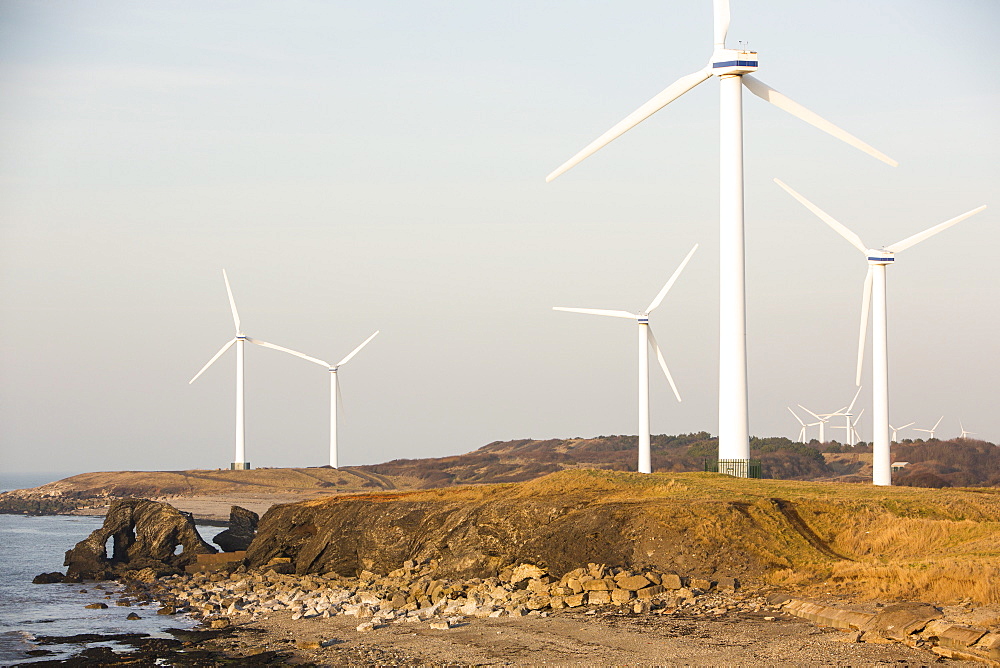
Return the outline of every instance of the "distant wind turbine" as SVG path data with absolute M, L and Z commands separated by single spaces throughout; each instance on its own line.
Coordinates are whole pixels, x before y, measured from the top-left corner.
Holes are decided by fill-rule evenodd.
M 942 415 L 937 422 L 929 429 L 919 428 L 914 428 L 914 431 L 919 431 L 924 432 L 929 434 L 928 440 L 934 440 L 935 431 L 940 424 L 943 419 Z
M 819 425 L 823 424 L 820 422 L 810 423 L 806 423 L 789 407 L 787 407 L 789 411 L 801 426 L 797 442 L 804 443 L 809 442 L 806 440 L 807 434 L 807 427 Z
M 325 367 L 329 370 L 331 383 L 330 396 L 330 467 L 339 469 L 338 458 L 338 403 L 342 401 L 339 383 L 338 372 L 339 367 L 347 363 L 373 339 L 379 334 L 378 330 L 337 363 L 333 365 L 325 361 L 298 352 L 287 350 L 286 351 L 303 359 Z
M 849 406 L 841 412 L 838 413 L 845 418 L 845 425 L 831 427 L 836 429 L 845 428 L 845 441 L 847 445 L 854 446 L 856 443 L 855 437 L 856 433 L 852 419 L 854 416 L 852 411 L 862 388 L 859 387 Z M 858 418 L 861 417 L 859 412 Z
M 894 427 L 890 425 L 890 429 L 892 430 L 892 439 L 891 437 L 892 442 L 898 442 L 897 433 L 901 430 L 911 426 L 916 422 L 912 422 L 906 424 L 899 427 Z
M 246 460 L 245 451 L 244 350 L 245 341 L 258 345 L 301 356 L 301 353 L 273 344 L 246 336 L 242 331 L 241 323 L 226 271 L 222 270 L 236 331 L 235 337 L 226 343 L 204 366 L 188 383 L 191 384 L 231 347 L 236 344 L 237 357 L 236 364 L 236 419 L 235 452 L 234 461 L 231 465 L 231 469 L 238 470 L 246 470 L 250 468 L 250 462 Z
M 719 446 L 720 472 L 746 476 L 746 470 L 737 463 L 722 465 L 722 460 L 750 462 L 749 441 L 746 336 L 746 307 L 745 282 L 742 86 L 748 88 L 753 94 L 844 142 L 892 166 L 898 163 L 877 150 L 783 95 L 750 74 L 758 69 L 757 52 L 725 48 L 730 21 L 730 0 L 713 0 L 714 30 L 714 47 L 710 60 L 703 68 L 676 81 L 595 140 L 550 174 L 546 180 L 550 181 L 567 171 L 712 76 L 719 77 L 721 86 L 720 115 L 720 334 L 719 385 Z
M 873 385 L 873 484 L 878 485 L 891 485 L 891 458 L 889 444 L 887 315 L 886 286 L 886 267 L 894 262 L 896 254 L 939 233 L 986 208 L 981 206 L 889 246 L 878 249 L 868 248 L 858 235 L 850 230 L 778 179 L 774 179 L 777 184 L 865 255 L 868 265 L 868 270 L 863 288 L 856 382 L 860 387 L 868 320 L 870 309 L 873 317 Z
M 658 307 L 681 273 L 697 249 L 699 244 L 695 244 L 667 282 L 646 309 L 639 313 L 616 310 L 560 307 L 553 307 L 553 310 L 632 319 L 638 322 L 638 403 L 639 413 L 638 436 L 639 445 L 638 460 L 638 472 L 643 473 L 652 473 L 650 446 L 648 360 L 648 348 L 652 346 L 658 361 L 679 403 L 681 398 L 667 366 L 664 357 L 649 326 L 648 315 Z
M 975 435 L 976 433 L 965 430 L 964 425 L 960 419 L 961 433 L 959 437 L 960 439 L 965 440 L 970 435 Z
M 825 443 L 825 425 L 832 417 L 844 415 L 842 411 L 846 410 L 846 406 L 833 413 L 821 414 L 817 414 L 808 409 L 800 404 L 798 404 L 799 407 L 817 419 L 819 426 L 819 443 Z

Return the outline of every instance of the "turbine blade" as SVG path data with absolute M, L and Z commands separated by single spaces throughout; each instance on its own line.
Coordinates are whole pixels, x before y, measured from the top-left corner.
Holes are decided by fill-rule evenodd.
M 223 269 L 223 273 L 228 296 L 234 320 L 236 331 L 239 335 L 241 328 L 241 322 L 238 314 L 230 284 L 225 269 Z
M 859 386 L 857 391 L 849 406 L 847 407 L 846 412 L 849 413 L 853 410 L 853 408 L 862 388 Z
M 863 288 L 860 331 L 859 335 L 858 354 L 856 376 L 856 384 L 860 389 L 866 339 L 872 291 L 873 275 L 872 265 L 869 266 Z
M 351 359 L 367 345 L 375 336 L 379 334 L 379 330 L 377 330 L 343 359 L 337 363 L 336 367 L 340 367 L 342 365 L 346 363 Z
M 657 360 L 668 381 L 669 384 L 678 402 L 682 401 L 674 381 L 669 371 L 662 353 L 650 328 L 647 327 L 648 341 L 655 352 Z
M 939 419 L 931 429 L 932 431 L 937 429 L 943 419 L 943 417 L 942 415 Z
M 805 423 L 800 419 L 798 415 L 794 413 L 790 407 L 787 407 L 789 411 L 802 426 L 805 427 Z
M 647 314 L 651 312 L 658 307 L 693 255 L 698 248 L 698 244 L 695 244 L 667 282 L 651 303 L 646 310 Z
M 912 422 L 897 428 L 901 430 L 902 429 L 912 426 L 916 422 Z
M 894 167 L 898 166 L 898 162 L 842 129 L 827 121 L 751 75 L 743 75 L 741 79 L 744 85 L 755 95 L 844 142 Z
M 896 253 L 906 249 L 922 241 L 939 233 L 965 219 L 982 211 L 987 207 L 984 205 L 979 207 L 928 229 L 887 247 L 886 250 Z
M 638 318 L 638 315 L 623 311 L 616 310 L 592 309 L 561 307 L 553 307 L 553 310 L 578 313 L 608 316 L 632 319 Z
M 827 420 L 824 420 L 818 415 L 814 413 L 800 404 L 797 404 L 798 406 L 814 417 L 822 422 L 824 422 Z
M 858 414 L 857 418 L 854 420 L 853 424 L 856 426 L 860 420 L 865 411 L 865 409 L 861 409 L 861 410 Z
M 204 366 L 189 382 L 189 384 L 193 383 L 203 373 L 236 342 L 237 338 L 233 338 L 222 347 Z
M 716 48 L 725 48 L 725 44 L 730 24 L 730 9 L 729 0 L 714 0 L 713 12 L 714 24 L 714 44 Z
M 649 117 L 667 105 L 712 76 L 712 72 L 708 66 L 696 72 L 682 77 L 661 92 L 599 137 L 546 177 L 546 181 L 550 182 Z
M 247 337 L 246 338 L 247 341 L 257 345 L 281 351 L 314 363 L 328 368 L 330 367 L 329 363 L 293 350 L 264 341 Z
M 868 252 L 868 248 L 863 242 L 858 235 L 840 223 L 831 216 L 820 209 L 779 179 L 775 178 L 774 181 L 776 183 L 818 217 L 829 225 L 835 231 L 843 237 L 867 256 Z

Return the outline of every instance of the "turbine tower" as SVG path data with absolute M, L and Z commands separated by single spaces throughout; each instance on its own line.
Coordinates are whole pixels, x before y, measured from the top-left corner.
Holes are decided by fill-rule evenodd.
M 743 166 L 742 87 L 748 88 L 753 94 L 862 151 L 893 166 L 897 163 L 872 147 L 796 103 L 750 74 L 758 69 L 757 52 L 725 48 L 730 20 L 729 0 L 713 0 L 714 18 L 714 50 L 706 66 L 676 81 L 598 138 L 549 175 L 546 180 L 551 181 L 712 76 L 718 77 L 721 83 L 720 126 L 720 259 L 719 472 L 743 476 L 748 474 L 749 455 L 748 390 L 747 386 Z
M 649 314 L 658 307 L 697 249 L 699 244 L 695 244 L 667 282 L 646 309 L 639 313 L 616 310 L 558 307 L 553 310 L 634 319 L 638 322 L 638 451 L 638 473 L 651 473 L 649 410 L 648 349 L 652 346 L 658 361 L 679 403 L 681 398 L 667 366 L 661 351 L 649 326 Z
M 919 428 L 914 428 L 914 431 L 919 431 L 924 432 L 929 434 L 928 440 L 934 440 L 934 435 L 937 428 L 940 424 L 943 419 L 942 415 L 937 422 L 929 429 Z
M 226 343 L 204 366 L 188 383 L 191 384 L 231 347 L 235 344 L 237 353 L 236 368 L 236 415 L 235 448 L 234 460 L 229 467 L 234 470 L 250 470 L 250 462 L 246 460 L 245 451 L 245 420 L 244 347 L 247 342 L 301 356 L 301 354 L 286 348 L 247 336 L 243 333 L 240 320 L 227 274 L 223 268 L 223 274 L 236 332 L 235 337 Z
M 869 310 L 873 313 L 873 384 L 873 484 L 878 485 L 891 485 L 891 458 L 889 444 L 887 320 L 886 283 L 886 267 L 894 262 L 896 254 L 920 242 L 929 238 L 986 208 L 981 206 L 896 243 L 879 249 L 873 249 L 866 246 L 860 237 L 810 202 L 780 180 L 775 179 L 776 183 L 864 254 L 869 265 L 863 289 L 856 383 L 860 386 Z
M 338 373 L 339 367 L 347 363 L 373 339 L 379 334 L 378 330 L 337 363 L 333 365 L 325 361 L 294 351 L 283 349 L 283 350 L 301 358 L 327 368 L 330 373 L 330 466 L 335 469 L 339 468 L 338 453 L 338 404 L 341 400 L 341 396 Z
M 901 430 L 908 427 L 912 426 L 916 422 L 912 422 L 899 427 L 894 427 L 890 424 L 889 426 L 892 432 L 891 441 L 894 442 L 898 442 L 897 433 Z

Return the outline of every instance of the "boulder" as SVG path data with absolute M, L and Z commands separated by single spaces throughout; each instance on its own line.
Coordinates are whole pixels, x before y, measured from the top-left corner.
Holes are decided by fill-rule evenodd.
M 141 499 L 129 498 L 114 501 L 109 508 L 102 527 L 96 530 L 66 553 L 64 565 L 68 567 L 67 578 L 108 579 L 122 576 L 128 571 L 142 571 L 147 568 L 157 575 L 175 574 L 194 561 L 197 554 L 217 552 L 197 534 L 192 515 L 179 511 L 168 504 Z M 113 540 L 109 557 L 108 541 Z M 183 550 L 175 555 L 178 544 Z
M 213 542 L 221 548 L 223 552 L 245 551 L 249 546 L 255 536 L 259 520 L 259 515 L 253 511 L 233 505 L 230 512 L 229 527 L 214 538 Z
M 635 591 L 654 584 L 648 579 L 641 575 L 635 575 L 622 578 L 617 580 L 617 584 L 619 588 L 631 591 Z

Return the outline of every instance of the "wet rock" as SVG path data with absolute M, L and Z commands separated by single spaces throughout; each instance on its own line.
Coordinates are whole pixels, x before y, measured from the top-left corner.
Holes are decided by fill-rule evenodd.
M 256 534 L 259 518 L 258 514 L 247 509 L 233 505 L 230 512 L 229 527 L 217 535 L 213 540 L 224 552 L 246 551 Z
M 57 572 L 53 572 L 49 573 L 42 573 L 35 576 L 32 581 L 33 584 L 44 584 L 59 583 L 64 581 L 64 574 Z
M 129 620 L 138 620 L 142 618 L 137 614 L 134 612 L 132 612 L 127 615 L 126 619 Z
M 109 607 L 106 603 L 100 602 L 88 604 L 83 607 L 89 609 L 106 609 Z

